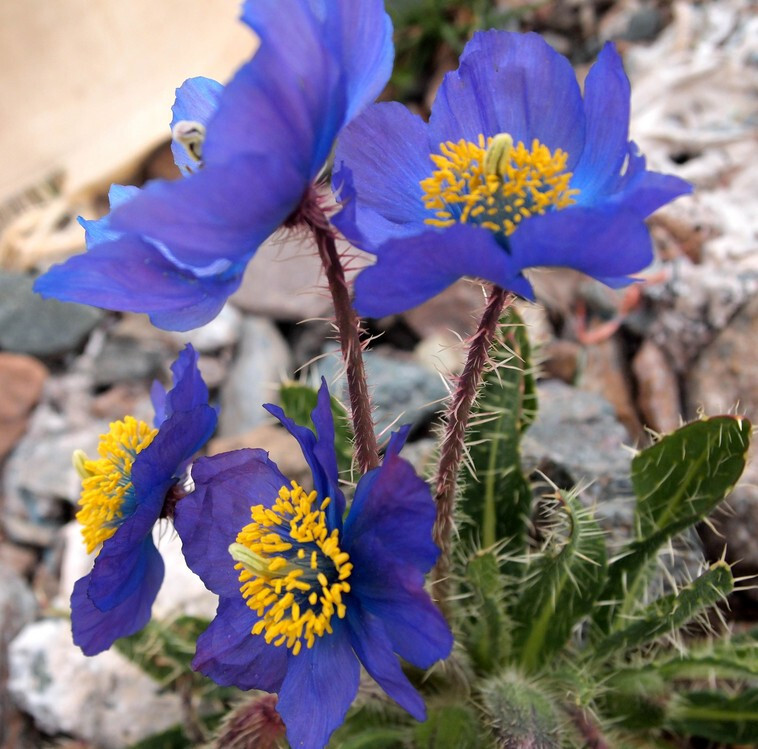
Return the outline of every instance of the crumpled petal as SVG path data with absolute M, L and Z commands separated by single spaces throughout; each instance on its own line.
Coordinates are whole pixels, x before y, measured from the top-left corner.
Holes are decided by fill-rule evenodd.
M 519 293 L 531 290 L 527 282 L 519 278 L 519 269 L 507 252 L 497 241 L 493 232 L 473 225 L 458 224 L 443 231 L 432 229 L 414 236 L 392 240 L 374 250 L 377 255 L 377 263 L 362 271 L 355 280 L 355 308 L 361 315 L 376 318 L 400 312 L 415 306 L 438 294 L 464 275 L 482 278 Z
M 241 689 L 260 689 L 272 692 L 278 691 L 282 685 L 288 662 L 287 649 L 268 646 L 263 637 L 251 635 L 251 630 L 257 620 L 255 613 L 244 603 L 242 596 L 220 599 L 216 616 L 204 633 L 198 638 L 197 651 L 192 663 L 192 668 L 201 672 L 222 686 L 235 686 Z
M 284 721 L 291 746 L 300 749 L 324 749 L 332 733 L 342 722 L 357 692 L 360 672 L 358 660 L 353 652 L 343 621 L 335 620 L 333 635 L 317 638 L 312 649 L 303 649 L 299 655 L 290 657 L 285 678 L 279 691 L 277 710 Z
M 132 635 L 143 628 L 150 619 L 152 606 L 162 582 L 164 574 L 164 566 L 162 558 L 151 541 L 149 545 L 145 543 L 145 554 L 149 557 L 145 566 L 145 574 L 139 586 L 117 606 L 105 612 L 96 607 L 87 594 L 91 578 L 89 574 L 76 582 L 71 598 L 71 612 L 73 639 L 75 644 L 79 646 L 85 655 L 91 656 L 108 649 L 116 639 Z
M 421 201 L 422 191 L 419 183 L 430 175 L 433 165 L 429 157 L 427 126 L 417 115 L 412 115 L 406 107 L 394 102 L 374 104 L 359 118 L 347 126 L 339 138 L 335 156 L 335 168 L 332 184 L 343 208 L 331 220 L 346 237 L 358 245 L 365 236 L 370 246 L 377 246 L 390 239 L 417 233 L 425 229 L 424 220 L 430 216 Z
M 244 526 L 250 522 L 250 508 L 254 505 L 272 506 L 282 486 L 289 486 L 289 482 L 269 458 L 266 451 L 258 449 L 244 449 L 197 460 L 192 467 L 193 491 L 179 501 L 175 509 L 174 524 L 181 539 L 184 556 L 190 569 L 202 579 L 208 589 L 222 596 L 239 597 L 238 571 L 228 549 Z

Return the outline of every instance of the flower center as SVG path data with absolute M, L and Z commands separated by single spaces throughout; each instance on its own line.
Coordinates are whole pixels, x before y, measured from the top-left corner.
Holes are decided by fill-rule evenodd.
M 474 223 L 506 236 L 512 234 L 522 220 L 554 209 L 559 210 L 575 203 L 574 198 L 580 191 L 570 188 L 571 172 L 566 170 L 568 154 L 560 149 L 553 151 L 535 139 L 530 150 L 521 142 L 515 145 L 510 135 L 501 134 L 489 138 L 479 135 L 477 144 L 464 140 L 441 143 L 440 153 L 429 156 L 436 167 L 432 175 L 420 182 L 423 193 L 422 199 L 425 207 L 435 215 L 426 219 L 425 224 L 443 228 L 459 223 Z
M 309 649 L 315 644 L 316 637 L 332 632 L 331 619 L 335 613 L 341 620 L 347 612 L 341 596 L 350 591 L 349 577 L 353 567 L 347 554 L 339 548 L 339 531 L 327 529 L 325 511 L 331 500 L 327 497 L 318 505 L 316 491 L 307 494 L 294 480 L 290 488 L 282 487 L 272 508 L 259 505 L 251 507 L 252 522 L 242 529 L 229 549 L 239 571 L 240 590 L 247 604 L 260 618 L 251 630 L 254 635 L 264 634 L 266 642 L 276 646 L 285 645 L 297 656 L 304 642 Z
M 91 460 L 79 449 L 73 455 L 74 464 L 82 479 L 82 492 L 79 502 L 80 508 L 76 516 L 82 527 L 82 534 L 88 554 L 113 535 L 124 517 L 133 511 L 134 491 L 131 476 L 131 469 L 136 456 L 152 442 L 158 430 L 128 415 L 124 420 L 111 423 L 108 434 L 101 435 L 98 447 L 99 459 Z

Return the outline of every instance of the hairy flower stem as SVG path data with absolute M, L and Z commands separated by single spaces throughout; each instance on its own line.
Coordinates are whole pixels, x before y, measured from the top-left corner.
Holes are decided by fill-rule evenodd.
M 457 480 L 463 453 L 464 443 L 472 406 L 477 393 L 502 311 L 513 298 L 509 292 L 497 286 L 493 286 L 488 302 L 477 330 L 471 339 L 466 362 L 446 414 L 445 429 L 440 448 L 440 457 L 434 486 L 437 505 L 435 526 L 433 531 L 434 539 L 441 551 L 433 573 L 435 597 L 444 604 L 447 594 L 450 565 Z
M 343 266 L 336 248 L 334 237 L 324 213 L 319 210 L 308 217 L 307 222 L 314 235 L 333 301 L 342 354 L 346 368 L 346 376 L 350 401 L 357 462 L 362 474 L 379 466 L 378 448 L 371 411 L 371 405 L 363 360 L 360 336 L 360 321 L 352 306 Z

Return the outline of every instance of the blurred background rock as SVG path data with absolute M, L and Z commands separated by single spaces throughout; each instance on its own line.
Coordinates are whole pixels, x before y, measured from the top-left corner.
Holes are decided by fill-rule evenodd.
M 187 335 L 153 329 L 145 317 L 41 300 L 30 291 L 33 275 L 85 247 L 76 215 L 94 218 L 107 211 L 107 186 L 177 176 L 170 157 L 168 124 L 175 88 L 188 76 L 205 75 L 225 81 L 256 44 L 237 20 L 237 0 L 1 0 L 0 10 L 0 93 L 5 114 L 0 137 L 0 382 L 0 683 L 0 746 L 37 747 L 50 736 L 76 738 L 77 746 L 124 747 L 154 730 L 156 704 L 168 723 L 182 718 L 182 704 L 157 697 L 157 685 L 133 681 L 127 662 L 115 652 L 86 660 L 70 642 L 67 622 L 44 618 L 66 612 L 71 584 L 88 564 L 73 521 L 80 484 L 69 459 L 75 447 L 92 452 L 107 423 L 128 413 L 150 419 L 149 386 L 155 376 L 167 380 L 168 366 L 185 341 L 192 341 L 223 418 L 211 451 L 262 445 L 295 478 L 305 473 L 299 453 L 259 406 L 276 397 L 281 378 L 324 373 L 337 389 L 342 372 L 328 318 L 330 307 L 317 259 L 305 239 L 284 235 L 269 240 L 250 265 L 241 289 L 215 321 Z M 425 116 L 442 79 L 475 29 L 494 27 L 540 33 L 584 75 L 606 39 L 616 41 L 633 85 L 631 133 L 654 169 L 692 180 L 697 192 L 668 206 L 650 220 L 658 257 L 639 285 L 617 292 L 566 272 L 539 274 L 535 279 L 543 306 L 519 305 L 542 359 L 544 410 L 526 439 L 524 460 L 562 486 L 591 481 L 585 500 L 601 503 L 602 515 L 616 535 L 630 531 L 627 446 L 640 445 L 705 409 L 710 414 L 736 410 L 758 421 L 758 205 L 758 106 L 758 19 L 749 0 L 694 3 L 656 0 L 387 0 L 396 24 L 397 66 L 384 98 L 400 99 Z M 483 297 L 480 285 L 463 281 L 421 307 L 367 326 L 376 339 L 368 362 L 382 430 L 396 417 L 414 424 L 412 452 L 421 469 L 429 458 L 434 417 L 446 392 L 445 379 L 458 370 Z M 688 555 L 718 558 L 726 541 L 728 557 L 745 573 L 758 572 L 758 495 L 756 468 L 750 468 L 731 500 L 732 514 L 719 516 Z M 213 600 L 184 578 L 161 604 L 162 615 L 213 610 Z M 755 598 L 749 591 L 730 603 L 736 627 L 758 618 Z M 113 685 L 125 718 L 116 720 L 104 685 Z M 166 554 L 179 555 L 168 528 L 159 543 Z M 344 245 L 353 267 L 363 261 Z M 582 434 L 582 450 L 566 450 Z

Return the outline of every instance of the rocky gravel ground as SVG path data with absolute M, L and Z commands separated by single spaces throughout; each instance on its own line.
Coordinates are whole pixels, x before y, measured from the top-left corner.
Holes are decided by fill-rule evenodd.
M 617 293 L 573 274 L 543 273 L 535 280 L 543 305 L 520 305 L 541 360 L 540 415 L 524 441 L 524 463 L 561 485 L 586 484 L 585 500 L 596 503 L 607 527 L 621 539 L 631 526 L 630 449 L 700 413 L 738 412 L 758 420 L 758 252 L 755 161 L 758 130 L 758 20 L 747 1 L 705 3 L 567 0 L 524 11 L 514 23 L 540 31 L 583 70 L 604 39 L 618 39 L 634 88 L 632 133 L 654 168 L 693 180 L 697 193 L 668 207 L 650 221 L 659 256 L 644 282 Z M 201 353 L 200 366 L 222 415 L 210 453 L 246 446 L 265 447 L 290 476 L 305 473 L 299 452 L 259 404 L 275 401 L 283 378 L 326 376 L 339 395 L 342 371 L 329 320 L 329 301 L 314 250 L 299 236 L 276 236 L 257 254 L 241 288 L 214 322 L 187 335 L 156 331 L 143 316 L 116 314 L 37 298 L 31 293 L 32 269 L 0 268 L 0 707 L 0 745 L 30 748 L 56 736 L 66 745 L 119 748 L 181 719 L 182 704 L 114 651 L 86 659 L 71 642 L 66 613 L 72 584 L 90 565 L 73 520 L 80 485 L 70 460 L 74 448 L 91 452 L 110 421 L 126 414 L 150 419 L 149 387 L 154 378 L 167 379 L 169 365 L 187 340 Z M 370 323 L 369 333 L 377 336 L 366 361 L 376 405 L 377 430 L 384 434 L 394 421 L 414 424 L 411 450 L 421 470 L 429 459 L 434 421 L 466 350 L 458 337 L 470 334 L 484 298 L 479 284 L 462 281 L 436 299 L 406 314 Z M 729 506 L 686 550 L 685 565 L 726 554 L 745 574 L 758 573 L 758 462 L 752 461 Z M 156 603 L 156 616 L 213 615 L 214 599 L 190 573 L 183 574 L 178 541 L 169 526 L 160 530 L 159 546 L 172 572 Z M 756 597 L 749 592 L 732 602 L 732 616 L 739 621 L 758 620 Z M 164 171 L 155 154 L 142 173 Z

